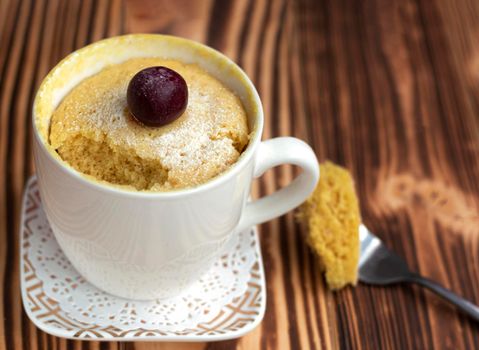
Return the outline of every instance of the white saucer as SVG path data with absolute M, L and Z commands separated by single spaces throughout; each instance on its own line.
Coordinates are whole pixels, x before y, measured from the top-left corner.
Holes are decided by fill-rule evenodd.
M 42 209 L 36 178 L 32 176 L 26 187 L 23 200 L 20 234 L 21 238 L 21 285 L 23 304 L 28 316 L 38 328 L 53 335 L 66 338 L 84 340 L 117 341 L 211 341 L 237 338 L 253 330 L 262 320 L 265 311 L 266 299 L 264 273 L 256 227 L 241 233 L 215 265 L 201 280 L 180 296 L 168 299 L 145 302 L 128 300 L 113 296 L 98 289 L 83 279 L 66 258 L 57 243 Z

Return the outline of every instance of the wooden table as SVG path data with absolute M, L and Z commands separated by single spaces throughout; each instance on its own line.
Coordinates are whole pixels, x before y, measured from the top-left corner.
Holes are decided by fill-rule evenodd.
M 329 0 L 160 1 L 0 0 L 0 347 L 8 349 L 257 349 L 359 348 L 370 349 L 479 349 L 479 327 L 448 305 L 423 289 L 407 286 L 377 288 L 361 285 L 334 293 L 326 290 L 316 262 L 303 240 L 301 230 L 292 213 L 261 226 L 261 240 L 267 279 L 267 311 L 263 322 L 256 330 L 241 339 L 209 344 L 116 343 L 83 343 L 59 339 L 39 331 L 22 311 L 19 288 L 18 237 L 20 201 L 25 180 L 34 172 L 31 151 L 31 105 L 37 87 L 50 68 L 70 52 L 100 38 L 134 32 L 154 32 L 180 35 L 203 42 L 222 51 L 240 64 L 254 81 L 262 98 L 266 114 L 265 138 L 291 134 L 310 142 L 321 160 L 330 159 L 349 168 L 356 178 L 364 222 L 391 247 L 407 259 L 412 267 L 479 304 L 479 2 L 475 0 L 376 0 L 361 1 Z M 255 187 L 256 195 L 264 195 L 289 182 L 295 173 L 288 167 L 269 172 Z

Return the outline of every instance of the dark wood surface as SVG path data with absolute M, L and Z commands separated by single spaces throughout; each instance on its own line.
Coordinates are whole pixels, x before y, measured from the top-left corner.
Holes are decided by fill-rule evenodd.
M 316 263 L 304 242 L 301 230 L 292 213 L 261 226 L 261 240 L 267 279 L 267 311 L 263 322 L 256 330 L 241 339 L 208 344 L 120 343 L 80 343 L 49 336 L 33 326 L 22 309 L 19 289 L 18 238 L 20 201 L 25 180 L 34 172 L 31 151 L 31 105 L 37 87 L 50 68 L 71 51 L 104 37 L 135 32 L 152 32 L 174 34 L 201 41 L 222 51 L 240 64 L 256 84 L 264 104 L 266 115 L 265 138 L 283 135 L 297 136 L 310 142 L 321 160 L 330 159 L 349 168 L 356 178 L 364 222 L 390 246 L 407 259 L 410 266 L 479 304 L 479 2 L 475 0 L 369 0 L 365 1 L 323 0 L 166 1 L 78 0 L 0 0 L 0 348 L 13 349 L 264 349 L 466 349 L 479 348 L 479 327 L 429 292 L 410 286 L 377 288 L 361 285 L 334 293 L 326 290 Z M 268 172 L 255 186 L 256 195 L 266 194 L 290 181 L 294 173 L 290 167 Z

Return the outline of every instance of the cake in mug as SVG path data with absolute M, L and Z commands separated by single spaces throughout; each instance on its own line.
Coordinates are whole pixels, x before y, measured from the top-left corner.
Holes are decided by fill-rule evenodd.
M 166 191 L 192 187 L 202 184 L 224 172 L 236 162 L 249 142 L 249 132 L 246 113 L 239 98 L 218 80 L 196 65 L 158 58 L 135 58 L 122 63 L 106 67 L 97 74 L 83 80 L 63 99 L 53 114 L 50 125 L 49 142 L 63 160 L 77 170 L 98 180 L 142 191 Z M 167 67 L 180 75 L 187 84 L 187 102 L 185 111 L 176 119 L 165 125 L 154 127 L 139 122 L 132 114 L 127 101 L 127 91 L 132 78 L 147 67 Z

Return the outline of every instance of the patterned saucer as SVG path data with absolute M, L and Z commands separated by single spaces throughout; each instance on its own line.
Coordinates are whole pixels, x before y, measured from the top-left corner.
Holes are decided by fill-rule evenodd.
M 98 289 L 82 278 L 65 256 L 55 239 L 42 208 L 36 178 L 32 177 L 26 187 L 23 200 L 21 224 L 21 285 L 23 304 L 27 314 L 34 324 L 42 330 L 53 335 L 70 339 L 112 341 L 213 341 L 237 338 L 254 329 L 263 319 L 266 301 L 264 274 L 256 227 L 241 233 L 226 247 L 225 252 L 206 275 L 189 289 L 177 297 L 152 301 L 132 301 L 113 296 Z

